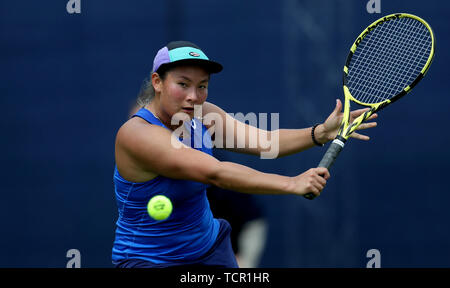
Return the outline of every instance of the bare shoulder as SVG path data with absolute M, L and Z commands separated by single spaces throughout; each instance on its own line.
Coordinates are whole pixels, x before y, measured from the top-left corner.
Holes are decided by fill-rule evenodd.
M 139 117 L 134 117 L 126 122 L 118 131 L 116 139 L 116 149 L 119 148 L 128 153 L 131 157 L 136 157 L 138 161 L 142 158 L 140 154 L 144 151 L 147 152 L 151 150 L 155 151 L 162 150 L 166 147 L 170 148 L 171 139 L 172 135 L 170 131 L 160 126 L 151 124 Z
M 127 150 L 131 148 L 136 141 L 136 136 L 140 134 L 142 131 L 147 130 L 146 124 L 145 124 L 143 119 L 136 117 L 130 119 L 121 126 L 117 133 L 116 138 L 116 155 L 119 148 L 120 148 L 119 152 L 125 149 Z
M 139 131 L 147 130 L 151 125 L 143 119 L 139 117 L 133 117 L 123 124 L 119 129 L 116 136 L 116 146 L 117 144 L 124 145 L 129 144 L 129 142 L 133 142 L 134 136 L 140 135 Z
M 129 181 L 136 182 L 143 182 L 151 179 L 159 175 L 150 167 L 142 163 L 143 151 L 153 148 L 157 149 L 158 144 L 157 140 L 164 140 L 169 132 L 165 129 L 156 125 L 151 125 L 143 119 L 138 117 L 133 117 L 121 126 L 117 133 L 115 147 L 115 157 L 117 167 L 122 177 Z
M 126 179 L 133 182 L 143 182 L 160 175 L 170 178 L 191 180 L 204 183 L 208 183 L 209 176 L 216 172 L 218 160 L 207 154 L 196 150 L 183 144 L 170 130 L 156 125 L 152 125 L 136 117 L 126 122 L 119 130 L 117 134 L 115 154 L 117 167 L 122 176 Z

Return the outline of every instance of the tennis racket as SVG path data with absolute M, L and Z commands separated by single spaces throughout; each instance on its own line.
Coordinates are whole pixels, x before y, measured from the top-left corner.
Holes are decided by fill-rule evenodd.
M 433 60 L 435 41 L 432 29 L 426 21 L 414 15 L 402 13 L 398 13 L 385 16 L 369 25 L 357 38 L 351 48 L 343 70 L 343 87 L 345 99 L 343 119 L 335 139 L 330 145 L 318 166 L 330 169 L 350 136 L 357 128 L 373 114 L 391 104 L 407 94 L 426 74 Z M 362 114 L 350 123 L 350 102 L 371 108 L 366 112 Z M 315 199 L 314 193 L 307 193 L 304 198 Z

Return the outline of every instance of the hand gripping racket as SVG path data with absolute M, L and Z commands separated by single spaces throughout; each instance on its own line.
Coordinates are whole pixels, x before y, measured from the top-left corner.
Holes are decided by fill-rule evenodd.
M 350 135 L 366 120 L 374 113 L 384 108 L 407 94 L 425 75 L 433 59 L 435 42 L 432 30 L 428 23 L 413 14 L 398 13 L 386 16 L 372 23 L 358 36 L 351 48 L 343 70 L 343 87 L 345 98 L 343 119 L 336 138 L 331 144 L 317 167 L 330 168 L 343 148 Z M 371 108 L 350 123 L 350 101 Z M 314 193 L 307 193 L 304 198 L 315 199 Z

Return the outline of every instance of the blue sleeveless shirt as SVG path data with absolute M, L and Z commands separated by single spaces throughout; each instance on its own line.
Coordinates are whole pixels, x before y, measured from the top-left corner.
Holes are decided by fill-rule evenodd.
M 208 185 L 193 181 L 172 179 L 159 175 L 155 178 L 146 182 L 134 183 L 123 179 L 115 166 L 114 177 L 115 193 L 118 210 L 118 217 L 114 243 L 112 251 L 113 264 L 125 259 L 140 259 L 156 263 L 175 263 L 192 262 L 204 255 L 213 245 L 219 232 L 219 221 L 213 217 L 206 194 L 206 189 Z M 190 123 L 184 123 L 191 126 L 190 147 L 208 154 L 212 154 L 211 136 L 204 125 L 198 120 L 194 118 Z M 152 219 L 147 212 L 147 203 L 154 195 L 166 195 L 173 203 L 173 212 L 167 219 L 160 221 Z M 141 108 L 133 117 L 140 117 L 151 124 L 160 126 L 169 129 L 147 109 Z

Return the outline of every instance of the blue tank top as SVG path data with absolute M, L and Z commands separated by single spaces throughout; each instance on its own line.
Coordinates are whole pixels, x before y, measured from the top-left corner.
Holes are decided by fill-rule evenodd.
M 206 194 L 207 185 L 202 183 L 192 181 L 171 179 L 160 175 L 150 181 L 139 183 L 134 183 L 123 179 L 115 166 L 114 179 L 116 202 L 118 209 L 118 217 L 114 243 L 112 251 L 113 264 L 121 260 L 130 258 L 141 259 L 155 263 L 175 263 L 192 262 L 204 255 L 213 245 L 217 237 L 219 229 L 219 221 L 213 217 Z M 184 123 L 191 126 L 191 147 L 205 153 L 212 154 L 211 143 L 211 137 L 205 126 L 198 119 L 194 119 L 189 123 Z M 147 212 L 147 202 L 154 196 L 159 194 L 164 195 L 171 199 L 173 206 L 173 212 L 167 219 L 160 221 L 153 220 Z M 141 108 L 133 117 L 139 116 L 151 124 L 160 126 L 169 129 L 147 109 Z M 187 144 L 185 138 L 183 143 Z

